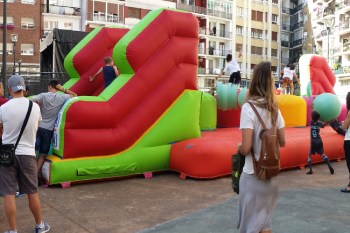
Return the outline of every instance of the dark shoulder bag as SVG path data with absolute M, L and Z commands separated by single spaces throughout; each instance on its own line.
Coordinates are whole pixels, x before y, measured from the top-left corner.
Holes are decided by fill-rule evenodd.
M 33 102 L 29 100 L 29 105 L 27 113 L 24 121 L 19 135 L 15 145 L 11 144 L 3 145 L 1 145 L 0 150 L 0 165 L 4 166 L 5 167 L 9 167 L 13 165 L 14 163 L 15 155 L 15 151 L 18 145 L 22 135 L 25 129 L 29 119 L 31 112 L 33 104 Z
M 243 169 L 245 162 L 245 156 L 239 153 L 235 153 L 237 154 L 232 155 L 231 169 L 232 181 L 232 185 L 233 191 L 239 194 L 239 182 Z

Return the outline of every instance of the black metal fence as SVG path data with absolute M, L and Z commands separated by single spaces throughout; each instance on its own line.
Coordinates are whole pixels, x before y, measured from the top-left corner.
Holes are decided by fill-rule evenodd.
M 61 85 L 65 84 L 70 78 L 68 74 L 60 72 L 61 73 L 39 72 L 16 72 L 16 74 L 19 74 L 24 78 L 26 85 L 29 89 L 29 95 L 35 95 L 39 94 L 43 92 L 47 92 L 48 90 L 47 88 L 50 81 L 54 80 L 58 81 Z M 7 87 L 7 81 L 13 74 L 13 72 L 7 72 L 7 80 L 3 80 L 2 75 L 1 77 L 1 81 L 4 85 L 5 98 L 9 98 L 9 92 Z

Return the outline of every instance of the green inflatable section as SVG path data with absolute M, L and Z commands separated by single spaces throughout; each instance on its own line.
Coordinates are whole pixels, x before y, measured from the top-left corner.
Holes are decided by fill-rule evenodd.
M 215 98 L 211 95 L 207 93 L 203 93 L 202 96 L 201 102 L 200 117 L 200 129 L 203 131 L 210 130 L 214 130 L 216 129 L 217 117 L 217 102 Z
M 202 92 L 198 91 L 186 91 L 170 109 L 160 119 L 140 141 L 131 149 L 116 155 L 110 156 L 106 156 L 99 158 L 92 158 L 59 160 L 51 163 L 51 175 L 50 184 L 107 178 L 139 174 L 152 171 L 160 171 L 169 169 L 170 151 L 171 145 L 170 143 L 187 139 L 201 137 L 199 125 L 200 114 L 201 110 L 200 107 L 202 96 Z

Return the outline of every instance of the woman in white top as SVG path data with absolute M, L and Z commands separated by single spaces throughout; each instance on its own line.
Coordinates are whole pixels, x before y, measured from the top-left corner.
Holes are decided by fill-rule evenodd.
M 246 156 L 242 175 L 240 179 L 239 210 L 239 216 L 238 223 L 239 233 L 267 233 L 271 232 L 271 216 L 278 199 L 278 189 L 277 182 L 274 178 L 266 180 L 258 180 L 254 174 L 254 170 L 251 151 L 253 146 L 255 159 L 259 161 L 262 140 L 258 137 L 263 129 L 257 117 L 249 103 L 245 103 L 242 107 L 241 114 L 240 128 L 242 131 L 242 142 L 239 146 L 239 153 Z M 271 62 L 261 62 L 259 65 L 255 66 L 246 101 L 248 100 L 254 104 L 265 123 L 267 128 L 271 128 L 272 125 L 278 127 L 278 136 L 280 147 L 284 147 L 285 143 L 284 120 L 278 108 L 277 100 L 274 91 L 274 79 L 272 75 Z
M 286 90 L 287 84 L 289 84 L 291 89 L 291 95 L 293 95 L 294 91 L 293 79 L 293 75 L 295 77 L 299 85 L 301 86 L 298 78 L 295 72 L 295 66 L 292 64 L 287 64 L 287 66 L 281 71 L 279 75 L 282 75 L 280 74 L 284 73 L 283 78 L 283 84 L 284 88 L 283 90 L 283 94 L 285 94 Z
M 342 122 L 342 127 L 345 131 L 347 129 L 344 140 L 344 148 L 345 156 L 349 173 L 349 181 L 350 179 L 350 130 L 348 129 L 350 124 L 350 113 L 349 115 L 350 107 L 350 92 L 348 92 L 346 100 L 347 111 L 347 115 L 346 118 L 344 122 Z M 347 188 L 343 189 L 341 189 L 341 191 L 346 193 L 350 193 L 350 180 Z

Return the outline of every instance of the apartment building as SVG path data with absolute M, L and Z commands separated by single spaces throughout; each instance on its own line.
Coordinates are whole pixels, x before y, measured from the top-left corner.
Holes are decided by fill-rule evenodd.
M 319 0 L 314 0 L 311 2 L 312 6 L 312 20 L 314 33 L 316 36 L 316 48 L 317 54 L 325 57 L 336 76 L 337 80 L 335 87 L 335 91 L 337 95 L 344 96 L 348 93 L 350 85 L 350 29 L 349 25 L 350 11 L 350 0 L 331 0 L 327 2 Z
M 139 22 L 149 11 L 161 8 L 172 8 L 191 12 L 198 18 L 200 40 L 198 50 L 199 65 L 198 70 L 198 86 L 201 90 L 208 91 L 215 86 L 215 78 L 223 69 L 226 64 L 226 54 L 238 55 L 239 47 L 242 47 L 243 56 L 239 60 L 242 76 L 244 80 L 249 80 L 255 65 L 262 61 L 269 60 L 272 64 L 273 74 L 277 78 L 280 67 L 279 59 L 281 52 L 280 40 L 281 14 L 280 10 L 281 0 L 155 0 L 127 0 L 123 1 L 113 0 L 44 0 L 43 7 L 44 36 L 54 28 L 91 31 L 95 28 L 105 25 L 123 26 L 131 28 Z M 224 83 L 228 82 L 229 77 L 227 73 L 220 78 Z M 241 84 L 246 85 L 246 81 Z
M 2 55 L 4 51 L 7 55 L 7 71 L 13 71 L 14 61 L 17 72 L 19 70 L 18 59 L 21 59 L 21 71 L 30 71 L 35 72 L 39 71 L 39 54 L 40 26 L 40 2 L 33 0 L 7 0 L 7 22 L 5 26 L 3 23 L 3 3 L 0 4 L 0 42 L 0 62 L 1 60 L 0 66 L 2 66 Z M 18 34 L 18 41 L 14 48 L 10 34 Z M 7 36 L 6 41 L 3 41 L 3 28 L 7 27 Z M 6 51 L 3 50 L 3 43 L 6 43 Z
M 54 28 L 70 30 L 81 31 L 85 31 L 85 24 L 84 26 L 86 7 L 86 0 L 41 0 L 41 15 L 42 27 L 41 38 L 45 38 L 51 33 Z
M 277 0 L 261 1 L 246 1 L 242 0 L 232 1 L 219 1 L 215 0 L 199 1 L 194 2 L 184 0 L 177 2 L 178 9 L 190 11 L 197 17 L 199 24 L 199 33 L 200 39 L 198 52 L 200 61 L 198 71 L 198 85 L 199 89 L 206 91 L 215 86 L 215 78 L 223 69 L 226 64 L 225 56 L 231 53 L 234 57 L 238 56 L 239 49 L 241 46 L 243 56 L 238 59 L 241 71 L 242 80 L 241 85 L 246 86 L 252 74 L 255 65 L 267 60 L 271 61 L 273 73 L 277 80 L 279 61 L 278 55 L 280 51 L 279 38 L 280 38 L 279 19 L 280 15 L 279 10 L 279 4 Z M 226 83 L 229 81 L 229 74 L 225 74 L 218 80 Z
M 315 45 L 313 41 L 313 33 L 311 25 L 311 14 L 309 13 L 308 0 L 282 0 L 281 15 L 282 15 L 281 20 L 281 70 L 289 63 L 298 65 L 299 58 L 303 54 L 311 54 Z

